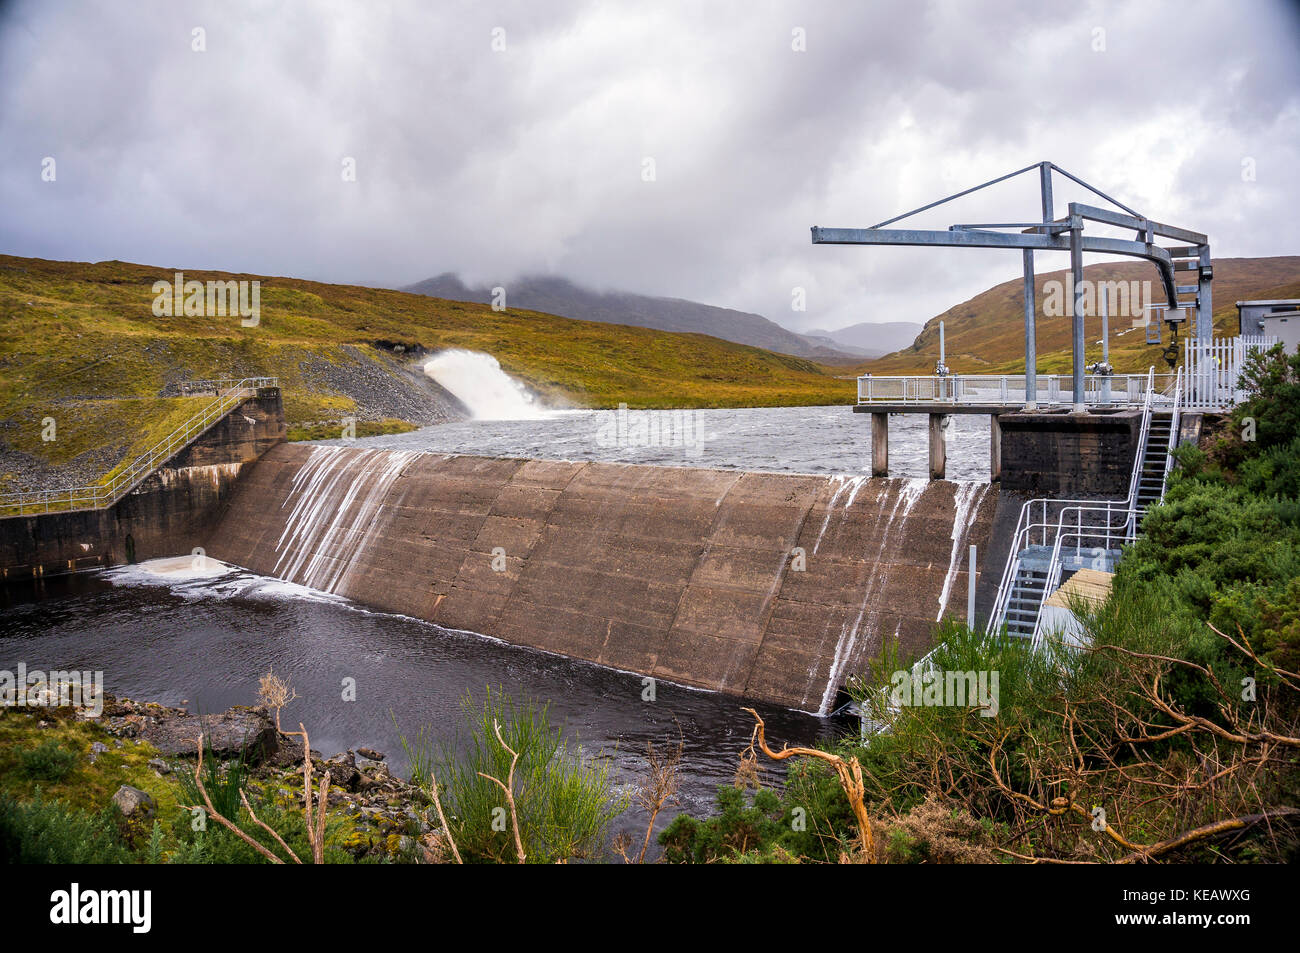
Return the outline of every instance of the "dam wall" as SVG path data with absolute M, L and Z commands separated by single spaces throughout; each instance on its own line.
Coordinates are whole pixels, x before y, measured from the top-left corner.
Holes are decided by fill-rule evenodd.
M 242 476 L 222 517 L 204 541 L 210 556 L 354 600 L 361 604 L 648 676 L 825 714 L 846 677 L 861 671 L 887 638 L 918 652 L 929 646 L 935 620 L 947 613 L 965 617 L 968 546 L 979 546 L 978 607 L 987 613 L 1006 555 L 997 551 L 995 525 L 1013 522 L 1018 509 L 989 484 L 859 477 L 855 478 L 431 454 L 286 443 L 274 447 Z
M 110 507 L 0 518 L 0 577 L 13 580 L 189 553 L 204 542 L 217 523 L 242 473 L 270 448 L 285 440 L 285 425 L 279 388 L 262 388 L 258 395 L 241 403 Z

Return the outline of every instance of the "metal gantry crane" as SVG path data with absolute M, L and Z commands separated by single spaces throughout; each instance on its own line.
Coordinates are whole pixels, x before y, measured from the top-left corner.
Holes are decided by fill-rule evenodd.
M 1026 351 L 1026 410 L 1035 410 L 1037 392 L 1035 322 L 1034 251 L 1064 251 L 1070 253 L 1073 346 L 1072 363 L 1072 400 L 1074 413 L 1087 413 L 1084 389 L 1085 353 L 1083 253 L 1130 256 L 1151 261 L 1157 268 L 1167 302 L 1166 321 L 1175 327 L 1190 314 L 1197 339 L 1208 343 L 1213 335 L 1210 246 L 1206 235 L 1151 220 L 1051 162 L 1042 161 L 949 196 L 867 228 L 843 228 L 811 227 L 813 244 L 910 245 L 1022 249 Z M 886 227 L 927 210 L 1034 170 L 1039 172 L 1042 221 L 953 225 L 946 231 Z M 1069 202 L 1065 218 L 1055 218 L 1052 173 L 1057 172 L 1114 206 L 1115 210 L 1076 202 Z M 1136 233 L 1132 240 L 1084 235 L 1085 222 L 1131 229 Z M 1195 272 L 1195 284 L 1178 285 L 1178 272 Z M 1156 244 L 1157 236 L 1186 244 L 1168 247 Z

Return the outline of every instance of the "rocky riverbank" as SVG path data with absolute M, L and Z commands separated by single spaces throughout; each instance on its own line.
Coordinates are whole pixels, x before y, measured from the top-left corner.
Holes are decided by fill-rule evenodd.
M 266 708 L 237 706 L 220 713 L 200 716 L 185 709 L 105 695 L 101 714 L 67 708 L 0 709 L 10 726 L 25 719 L 22 746 L 30 751 L 45 744 L 44 737 L 84 757 L 83 770 L 93 773 L 99 766 L 116 785 L 111 798 L 129 822 L 167 821 L 166 812 L 186 809 L 177 773 L 194 771 L 198 739 L 203 736 L 211 754 L 227 767 L 243 758 L 250 799 L 275 805 L 289 814 L 303 811 L 303 740 L 277 730 L 273 716 Z M 331 844 L 357 861 L 440 862 L 444 859 L 441 832 L 429 798 L 421 788 L 391 773 L 384 753 L 361 747 L 326 758 L 317 750 L 310 751 L 314 787 L 318 792 L 321 778 L 329 772 L 327 815 L 332 828 Z

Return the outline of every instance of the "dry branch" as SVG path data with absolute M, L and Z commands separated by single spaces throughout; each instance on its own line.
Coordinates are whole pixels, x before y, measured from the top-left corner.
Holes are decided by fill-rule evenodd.
M 867 862 L 875 863 L 875 852 L 873 830 L 864 805 L 864 785 L 862 768 L 856 756 L 851 756 L 847 760 L 835 754 L 818 749 L 786 746 L 779 752 L 771 750 L 765 739 L 765 723 L 757 711 L 751 708 L 743 708 L 756 719 L 757 740 L 760 748 L 772 760 L 784 760 L 797 755 L 815 758 L 831 764 L 848 799 L 858 825 L 862 851 Z
M 525 853 L 522 843 L 513 792 L 513 780 L 515 768 L 520 756 L 505 742 L 501 734 L 499 722 L 494 720 L 494 728 L 497 739 L 504 749 L 512 755 L 512 759 L 506 783 L 494 777 L 477 771 L 479 776 L 498 785 L 505 793 L 511 816 L 518 861 L 521 864 L 525 863 Z

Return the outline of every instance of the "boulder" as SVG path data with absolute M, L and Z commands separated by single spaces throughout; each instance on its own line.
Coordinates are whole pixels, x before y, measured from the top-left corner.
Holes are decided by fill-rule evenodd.
M 330 773 L 330 786 L 351 792 L 356 792 L 361 776 L 356 764 L 353 752 L 349 751 L 327 760 L 322 767 Z
M 112 797 L 113 803 L 117 805 L 124 817 L 131 818 L 152 818 L 156 809 L 155 801 L 148 793 L 129 785 L 122 784 Z
M 150 712 L 140 730 L 140 737 L 154 746 L 164 755 L 194 757 L 197 753 L 197 740 L 201 734 L 210 742 L 214 756 L 221 760 L 239 758 L 242 749 L 247 763 L 256 765 L 275 754 L 278 748 L 277 733 L 270 717 L 261 709 L 237 706 L 219 714 L 200 715 L 166 709 Z

